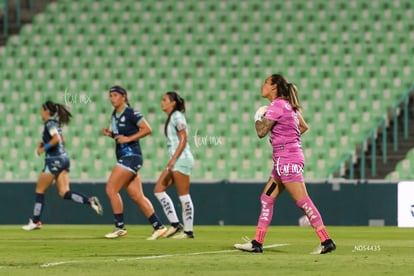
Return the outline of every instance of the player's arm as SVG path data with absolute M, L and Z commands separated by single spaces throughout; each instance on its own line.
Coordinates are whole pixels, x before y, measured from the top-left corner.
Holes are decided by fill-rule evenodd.
M 102 134 L 105 136 L 111 137 L 112 138 L 113 137 L 113 133 L 108 129 L 110 128 L 102 128 Z
M 57 145 L 59 143 L 60 137 L 58 133 L 54 134 L 52 138 L 49 142 L 50 146 L 53 147 Z
M 255 124 L 256 131 L 259 138 L 262 138 L 266 136 L 274 125 L 275 125 L 276 122 L 265 118 L 264 117 L 261 121 L 259 120 L 256 121 Z
M 58 133 L 55 133 L 52 137 L 52 139 L 47 143 L 45 144 L 41 143 L 43 142 L 39 143 L 37 150 L 37 154 L 40 155 L 45 152 L 49 150 L 52 147 L 56 146 L 59 142 L 60 138 Z
M 109 126 L 107 127 L 105 127 L 101 129 L 101 133 L 105 136 L 112 138 L 114 138 L 114 134 L 112 130 L 113 126 L 113 119 L 111 115 L 111 119 L 109 121 Z
M 138 122 L 139 131 L 133 135 L 129 136 L 131 139 L 131 141 L 134 141 L 144 137 L 151 134 L 152 133 L 152 129 L 148 122 L 143 118 Z
M 144 137 L 152 133 L 152 129 L 148 122 L 143 118 L 138 122 L 137 126 L 139 127 L 139 131 L 132 135 L 128 136 L 119 135 L 115 137 L 115 140 L 119 143 L 123 144 L 132 142 Z
M 308 130 L 309 128 L 309 127 L 306 122 L 302 116 L 300 112 L 298 112 L 297 115 L 298 115 L 299 123 L 299 129 L 301 134 L 302 134 Z
M 187 133 L 185 129 L 183 129 L 176 132 L 179 139 L 179 143 L 175 151 L 167 165 L 167 169 L 169 169 L 173 167 L 176 161 L 179 157 L 183 151 L 186 145 L 188 140 Z

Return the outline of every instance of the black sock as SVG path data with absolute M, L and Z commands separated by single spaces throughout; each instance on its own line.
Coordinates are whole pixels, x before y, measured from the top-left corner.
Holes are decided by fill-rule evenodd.
M 261 247 L 263 245 L 255 240 L 252 240 L 252 244 L 255 246 L 257 246 Z
M 125 227 L 124 219 L 123 214 L 123 213 L 119 213 L 121 214 L 114 214 L 114 219 L 115 227 L 118 228 L 124 229 Z
M 33 217 L 32 221 L 35 223 L 39 222 L 41 217 L 44 206 L 44 194 L 42 194 L 36 193 L 35 198 L 35 203 L 33 213 Z
M 90 206 L 89 198 L 86 196 L 80 193 L 71 191 L 67 191 L 69 192 L 66 192 L 63 198 L 67 200 L 71 200 L 75 202 L 85 204 L 89 204 Z
M 156 213 L 154 212 L 148 219 L 150 223 L 156 231 L 158 229 L 163 225 L 160 220 Z

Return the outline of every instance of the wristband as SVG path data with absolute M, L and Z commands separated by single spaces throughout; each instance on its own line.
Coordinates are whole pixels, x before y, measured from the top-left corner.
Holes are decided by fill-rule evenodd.
M 44 150 L 47 151 L 51 148 L 51 147 L 50 143 L 46 143 L 44 146 Z

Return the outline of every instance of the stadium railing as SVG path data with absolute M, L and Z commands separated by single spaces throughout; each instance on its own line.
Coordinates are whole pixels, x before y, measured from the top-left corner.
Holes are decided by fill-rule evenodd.
M 0 13 L 3 25 L 3 29 L 2 31 L 4 36 L 8 36 L 10 34 L 9 29 L 10 28 L 16 27 L 20 28 L 27 18 L 25 20 L 24 12 L 28 10 L 33 17 L 35 12 L 40 6 L 44 6 L 48 2 L 45 0 L 30 0 L 26 1 L 16 0 L 8 1 L 10 0 L 0 0 Z M 9 22 L 9 18 L 12 21 L 15 16 L 14 22 Z
M 3 0 L 3 7 L 4 11 L 3 22 L 3 35 L 8 35 L 9 19 L 9 5 L 8 0 Z M 21 24 L 21 1 L 19 0 L 14 0 L 15 9 L 14 12 L 15 10 L 16 23 L 15 21 L 16 26 L 20 26 Z M 29 1 L 32 3 L 33 3 L 33 1 Z
M 386 129 L 388 126 L 388 116 L 386 113 L 383 118 L 369 131 L 360 144 L 361 148 L 360 153 L 360 179 L 365 179 L 367 166 L 366 165 L 366 150 L 370 142 L 371 152 L 370 150 L 371 158 L 371 163 L 369 167 L 371 174 L 370 176 L 375 177 L 377 173 L 377 163 L 376 165 L 377 157 L 377 137 L 380 132 L 382 136 L 381 146 L 382 150 L 382 162 L 386 163 L 388 158 L 387 145 L 387 133 Z M 414 92 L 414 84 L 412 84 L 394 105 L 392 108 L 391 114 L 393 122 L 392 137 L 392 142 L 393 150 L 397 151 L 399 146 L 398 135 L 399 130 L 398 117 L 401 111 L 403 112 L 403 119 L 402 130 L 404 139 L 408 139 L 409 127 L 409 98 Z M 343 158 L 330 170 L 327 177 L 330 179 L 337 175 L 342 175 L 346 167 L 349 167 L 349 178 L 354 180 L 354 163 L 357 159 L 354 153 L 344 154 Z
M 3 35 L 7 35 L 8 33 L 8 0 L 3 0 L 2 2 L 2 6 L 0 10 L 1 11 L 2 9 L 3 25 Z
M 334 178 L 334 175 L 343 175 L 344 172 L 347 166 L 348 166 L 350 171 L 349 174 L 349 178 L 352 179 L 354 178 L 354 171 L 353 166 L 355 154 L 350 152 L 351 153 L 344 154 L 342 158 L 332 169 L 329 173 L 327 178 L 330 179 Z
M 414 95 L 414 83 L 401 97 L 394 106 L 393 111 L 394 126 L 393 133 L 393 147 L 394 151 L 398 151 L 398 130 L 397 117 L 399 114 L 402 106 L 403 112 L 403 135 L 404 139 L 408 139 L 408 132 L 409 128 L 408 124 L 409 108 L 408 109 L 409 102 L 409 98 L 413 93 Z

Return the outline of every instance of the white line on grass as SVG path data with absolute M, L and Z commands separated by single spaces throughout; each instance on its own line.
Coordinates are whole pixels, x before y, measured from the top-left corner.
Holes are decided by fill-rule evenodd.
M 48 267 L 61 265 L 65 264 L 74 263 L 80 263 L 83 261 L 62 261 L 60 262 L 56 262 L 46 263 L 39 266 L 42 267 Z
M 231 250 L 210 251 L 201 252 L 185 253 L 174 254 L 158 255 L 148 256 L 142 257 L 126 258 L 116 259 L 116 261 L 120 262 L 125 261 L 129 261 L 147 259 L 154 259 L 171 257 L 182 256 L 188 256 L 201 255 L 214 254 L 227 253 L 236 252 L 240 252 L 239 250 L 235 249 Z M 270 248 L 277 247 L 286 246 L 289 244 L 273 244 L 271 245 L 265 246 L 262 248 Z
M 210 251 L 200 252 L 184 253 L 174 254 L 154 255 L 148 256 L 129 258 L 120 258 L 113 260 L 118 262 L 129 261 L 143 260 L 150 259 L 156 259 L 172 257 L 183 256 L 208 255 L 206 254 L 219 254 L 224 253 L 239 252 L 239 250 L 235 249 L 231 250 Z M 70 263 L 84 263 L 87 261 L 62 261 L 58 262 L 56 262 L 46 263 L 39 266 L 44 268 L 49 267 L 62 265 Z M 265 248 L 270 248 L 286 246 L 289 244 L 271 244 L 273 245 L 269 245 L 262 247 Z M 108 260 L 103 260 L 104 262 L 108 262 Z

